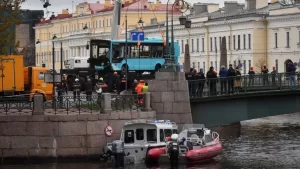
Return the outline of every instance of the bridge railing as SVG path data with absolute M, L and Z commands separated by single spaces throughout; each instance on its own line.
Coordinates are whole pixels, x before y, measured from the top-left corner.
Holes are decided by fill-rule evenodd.
M 230 95 L 245 93 L 262 92 L 270 91 L 293 90 L 300 90 L 300 73 L 293 74 L 285 73 L 280 73 L 278 74 L 270 74 L 250 75 L 230 77 L 223 78 L 207 79 L 192 80 L 188 81 L 190 97 L 193 98 L 213 97 L 217 96 Z

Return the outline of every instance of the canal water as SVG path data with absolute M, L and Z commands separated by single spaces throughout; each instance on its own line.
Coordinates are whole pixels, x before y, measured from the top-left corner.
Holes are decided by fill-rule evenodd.
M 196 166 L 179 166 L 179 168 L 202 169 L 287 169 L 300 168 L 300 113 L 296 114 L 292 114 L 265 118 L 241 122 L 241 132 L 236 136 L 231 137 L 226 136 L 221 140 L 223 145 L 223 154 L 215 158 L 215 159 Z M 0 165 L 0 169 L 109 169 L 114 168 L 109 165 L 93 162 L 88 162 L 86 163 L 68 163 L 20 165 Z M 147 167 L 143 165 L 133 165 L 125 167 L 129 169 L 146 169 Z M 155 168 L 167 169 L 171 168 L 167 165 L 160 165 Z

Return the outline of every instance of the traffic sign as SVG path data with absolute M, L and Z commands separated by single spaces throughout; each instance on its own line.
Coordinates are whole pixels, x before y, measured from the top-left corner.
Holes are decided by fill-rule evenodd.
M 131 32 L 131 40 L 136 41 L 144 41 L 144 32 L 136 31 L 138 32 Z
M 106 126 L 104 130 L 107 137 L 108 135 L 108 137 L 112 136 L 113 132 L 113 128 L 110 126 Z

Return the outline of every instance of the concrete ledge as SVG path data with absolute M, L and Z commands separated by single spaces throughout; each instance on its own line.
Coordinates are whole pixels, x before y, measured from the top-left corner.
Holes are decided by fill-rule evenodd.
M 6 116 L 0 116 L 0 157 L 4 163 L 11 159 L 17 159 L 18 162 L 22 159 L 30 160 L 35 159 L 41 159 L 78 158 L 83 158 L 87 159 L 91 157 L 98 157 L 103 153 L 102 149 L 107 143 L 120 138 L 120 134 L 124 123 L 129 120 L 136 119 L 154 119 L 156 116 L 156 112 L 152 111 L 147 112 L 137 111 L 130 111 L 126 112 L 113 112 L 105 114 L 85 114 L 63 115 L 40 115 L 30 116 L 26 115 Z M 109 137 L 105 135 L 104 129 L 109 124 L 113 129 L 113 135 Z

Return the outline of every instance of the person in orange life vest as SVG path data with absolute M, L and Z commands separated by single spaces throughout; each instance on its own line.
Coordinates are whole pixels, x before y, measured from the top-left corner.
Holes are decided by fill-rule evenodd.
M 143 92 L 142 89 L 145 84 L 144 80 L 140 80 L 140 81 L 136 88 L 135 89 L 138 95 L 138 103 L 141 104 L 143 103 L 143 95 L 142 97 Z
M 269 85 L 268 76 L 269 71 L 266 65 L 264 63 L 264 65 L 261 71 L 263 78 L 263 85 L 266 86 L 264 85 Z
M 249 86 L 253 86 L 254 84 L 254 78 L 255 72 L 252 66 L 251 68 L 250 66 L 250 70 L 248 71 L 249 79 Z
M 275 81 L 276 78 L 276 72 L 277 74 L 276 68 L 277 67 L 273 66 L 273 72 L 272 70 L 271 75 L 272 85 L 276 85 L 275 84 L 276 79 Z
M 135 89 L 137 93 L 138 94 L 142 94 L 142 92 L 143 94 L 142 89 L 145 84 L 144 80 L 140 80 L 139 84 L 137 85 Z

